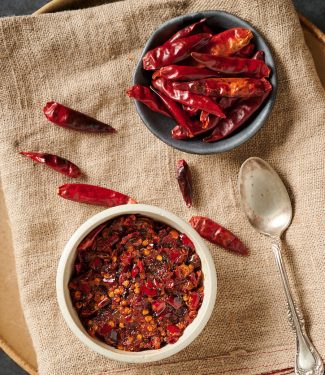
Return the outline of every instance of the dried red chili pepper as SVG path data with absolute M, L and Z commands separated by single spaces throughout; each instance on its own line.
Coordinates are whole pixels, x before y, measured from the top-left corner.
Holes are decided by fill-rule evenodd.
M 196 115 L 199 110 L 197 108 L 189 106 L 183 105 L 182 106 L 183 110 L 189 113 L 190 116 L 192 116 Z
M 66 184 L 58 187 L 58 195 L 66 199 L 78 202 L 109 207 L 120 205 L 133 203 L 137 203 L 136 201 L 128 196 L 113 190 L 97 186 L 86 184 Z
M 232 28 L 220 33 L 213 36 L 210 40 L 208 45 L 205 49 L 206 52 L 212 55 L 219 56 L 229 56 L 239 51 L 244 47 L 249 44 L 250 40 L 254 37 L 250 30 L 242 28 Z
M 156 112 L 163 114 L 164 116 L 171 117 L 169 113 L 165 110 L 163 103 L 161 103 L 155 93 L 152 92 L 149 88 L 139 84 L 138 84 L 131 87 L 127 90 L 127 95 L 143 103 L 151 109 Z
M 270 73 L 270 69 L 264 62 L 259 60 L 242 58 L 232 57 L 215 56 L 207 54 L 203 54 L 195 52 L 192 52 L 191 55 L 197 61 L 204 64 L 208 68 L 216 71 L 220 73 L 233 74 L 245 74 L 245 76 L 253 77 L 258 78 L 268 77 Z
M 152 78 L 155 79 L 159 77 L 162 77 L 168 80 L 177 81 L 184 81 L 200 79 L 219 76 L 215 71 L 204 68 L 193 66 L 170 65 L 161 68 L 155 72 Z
M 182 104 L 193 107 L 197 108 L 220 117 L 225 118 L 225 115 L 220 108 L 211 98 L 204 96 L 191 93 L 187 91 L 180 90 L 174 87 L 174 82 L 167 81 L 163 78 L 158 78 L 152 82 L 153 86 L 158 90 L 170 98 Z
M 192 188 L 192 178 L 190 169 L 186 161 L 184 160 L 178 160 L 176 164 L 176 176 L 182 195 L 187 207 L 191 207 L 192 205 L 192 197 L 193 193 Z
M 255 46 L 255 45 L 251 43 L 241 49 L 233 55 L 236 57 L 250 58 L 254 52 Z
M 138 84 L 131 87 L 126 91 L 127 95 L 131 98 L 133 98 L 144 104 L 155 112 L 161 113 L 163 115 L 169 117 L 171 117 L 164 107 L 164 104 L 159 101 L 159 99 L 155 93 L 151 91 L 148 87 L 144 86 Z
M 256 60 L 260 60 L 264 62 L 265 60 L 265 55 L 264 51 L 260 50 L 256 52 L 252 58 L 252 59 Z
M 190 137 L 189 134 L 185 129 L 178 125 L 177 125 L 172 129 L 171 134 L 173 139 L 183 140 L 195 137 L 196 136 L 206 133 L 211 130 L 216 126 L 212 123 L 208 123 L 208 126 L 204 127 L 202 122 L 196 121 L 195 126 L 192 130 L 192 133 Z
M 173 88 L 181 90 L 190 91 L 194 93 L 207 96 L 247 98 L 253 96 L 260 96 L 265 94 L 265 92 L 270 91 L 272 88 L 271 84 L 264 78 L 260 79 L 252 78 L 209 78 L 187 82 L 177 82 L 173 83 Z
M 48 120 L 57 125 L 62 127 L 80 131 L 91 132 L 100 132 L 113 133 L 117 131 L 114 128 L 95 119 L 82 113 L 65 106 L 56 102 L 48 102 L 43 109 L 43 111 Z
M 204 122 L 208 119 L 209 113 L 204 111 L 201 111 L 200 118 L 200 122 Z
M 195 126 L 193 129 L 193 136 L 201 135 L 205 133 L 214 129 L 218 124 L 221 119 L 222 118 L 209 114 L 207 118 L 204 122 L 195 122 Z M 172 138 L 181 140 L 188 139 L 189 137 L 186 131 L 181 127 L 177 125 L 172 130 L 171 135 L 172 133 Z M 219 102 L 219 106 L 223 109 L 226 109 L 232 106 L 238 99 L 234 98 L 222 97 Z
M 98 132 L 113 133 L 117 131 L 109 125 L 103 123 L 89 116 L 65 106 L 56 102 L 48 102 L 43 109 L 43 111 L 48 120 L 57 125 L 62 127 L 80 131 L 91 132 Z
M 200 30 L 204 33 L 208 33 L 213 35 L 214 33 L 212 29 L 207 25 L 204 23 L 200 25 Z
M 231 232 L 217 223 L 210 219 L 206 217 L 198 216 L 193 216 L 189 221 L 192 227 L 204 238 L 212 243 L 216 244 L 226 249 L 239 254 L 244 255 L 248 255 L 248 250 L 246 246 Z
M 185 27 L 178 31 L 169 39 L 168 38 L 168 42 L 173 42 L 181 38 L 183 38 L 188 36 L 192 34 L 199 25 L 204 26 L 202 25 L 206 20 L 206 18 L 204 18 L 200 20 L 199 21 Z M 204 33 L 207 31 L 203 31 Z
M 39 163 L 45 164 L 52 169 L 67 176 L 75 178 L 80 176 L 81 172 L 79 168 L 74 164 L 68 160 L 59 156 L 51 154 L 46 153 L 34 152 L 20 152 L 20 154 L 26 156 Z
M 143 68 L 146 70 L 154 70 L 162 67 L 168 65 L 178 62 L 185 59 L 189 56 L 191 52 L 199 49 L 208 43 L 212 35 L 203 33 L 201 34 L 197 34 L 170 42 L 169 40 L 161 46 L 147 52 L 143 58 Z
M 195 127 L 195 123 L 191 120 L 187 112 L 184 111 L 175 101 L 171 99 L 166 95 L 161 92 L 159 92 L 155 90 L 151 87 L 152 90 L 158 95 L 169 111 L 174 119 L 179 125 L 181 127 L 185 130 L 186 134 L 188 134 L 188 137 L 192 137 L 193 131 Z
M 231 134 L 247 121 L 260 107 L 268 96 L 270 91 L 269 91 L 262 96 L 256 97 L 252 97 L 241 101 L 232 108 L 226 119 L 222 119 L 214 130 L 211 135 L 203 139 L 204 142 L 214 142 L 224 138 Z

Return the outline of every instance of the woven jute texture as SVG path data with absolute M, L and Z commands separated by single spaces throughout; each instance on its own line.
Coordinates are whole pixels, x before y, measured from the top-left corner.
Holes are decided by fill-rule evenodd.
M 285 301 L 271 251 L 269 239 L 259 235 L 250 227 L 240 209 L 236 181 L 240 165 L 246 158 L 254 155 L 264 158 L 274 166 L 286 183 L 294 205 L 294 219 L 284 241 L 284 255 L 294 293 L 303 310 L 311 337 L 321 354 L 325 357 L 325 338 L 324 175 L 324 93 L 316 74 L 312 60 L 305 44 L 297 16 L 290 0 L 243 0 L 143 1 L 127 0 L 83 10 L 36 16 L 0 19 L 0 163 L 1 177 L 12 230 L 22 305 L 37 354 L 40 374 L 111 374 L 140 375 L 195 374 L 258 374 L 293 367 L 295 341 L 286 319 Z M 59 311 L 55 294 L 55 278 L 59 257 L 66 242 L 77 227 L 101 208 L 79 204 L 56 197 L 56 187 L 70 180 L 19 155 L 22 150 L 46 151 L 64 156 L 81 167 L 85 175 L 80 181 L 104 186 L 129 194 L 140 202 L 160 206 L 187 220 L 192 214 L 207 215 L 237 233 L 251 250 L 251 257 L 241 258 L 210 244 L 218 275 L 218 295 L 213 315 L 203 332 L 187 349 L 166 360 L 146 365 L 130 365 L 108 360 L 92 352 L 76 339 L 66 325 Z M 271 46 L 276 60 L 279 88 L 275 107 L 265 126 L 254 138 L 237 149 L 220 155 L 202 156 L 185 154 L 170 148 L 153 136 L 145 127 L 136 113 L 134 104 L 125 94 L 144 43 L 157 26 L 170 18 L 193 11 L 211 9 L 227 10 L 254 24 Z M 50 100 L 56 100 L 111 124 L 119 131 L 116 135 L 91 135 L 62 129 L 47 122 L 42 112 L 43 105 Z M 184 157 L 192 168 L 195 194 L 194 208 L 188 210 L 182 201 L 175 178 L 175 161 Z

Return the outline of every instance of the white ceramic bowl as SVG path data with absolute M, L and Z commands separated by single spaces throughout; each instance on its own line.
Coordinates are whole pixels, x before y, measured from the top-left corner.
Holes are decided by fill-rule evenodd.
M 171 356 L 188 346 L 201 332 L 210 318 L 215 303 L 217 287 L 217 283 L 215 266 L 209 250 L 202 239 L 190 225 L 170 212 L 154 206 L 139 204 L 130 204 L 115 207 L 105 210 L 92 217 L 79 227 L 69 240 L 64 249 L 58 266 L 56 282 L 57 297 L 60 309 L 66 322 L 71 330 L 83 343 L 96 352 L 111 359 L 125 362 L 136 363 L 142 363 L 160 360 Z M 118 216 L 129 214 L 140 214 L 164 223 L 187 235 L 192 241 L 201 260 L 204 277 L 204 296 L 202 304 L 194 321 L 185 329 L 183 334 L 175 344 L 168 344 L 160 349 L 137 352 L 129 352 L 119 350 L 91 337 L 83 327 L 73 306 L 69 295 L 68 285 L 76 255 L 76 248 L 83 238 L 91 231 L 99 225 Z

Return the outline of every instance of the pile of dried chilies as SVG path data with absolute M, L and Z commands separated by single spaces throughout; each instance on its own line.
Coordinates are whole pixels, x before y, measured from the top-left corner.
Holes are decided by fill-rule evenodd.
M 176 125 L 171 132 L 172 138 L 180 140 L 203 136 L 203 142 L 214 142 L 229 136 L 245 123 L 262 105 L 273 88 L 267 78 L 270 74 L 270 70 L 264 61 L 264 51 L 258 51 L 253 55 L 255 47 L 252 41 L 253 35 L 250 30 L 241 28 L 234 28 L 215 34 L 206 24 L 206 19 L 202 19 L 180 30 L 163 44 L 147 52 L 143 58 L 143 69 L 148 70 L 153 70 L 152 80 L 150 88 L 138 84 L 128 89 L 127 95 L 143 103 L 151 109 L 175 120 Z

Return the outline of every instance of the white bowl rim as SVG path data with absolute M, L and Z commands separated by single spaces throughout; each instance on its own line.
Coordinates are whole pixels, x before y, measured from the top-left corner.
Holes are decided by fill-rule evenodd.
M 67 242 L 62 253 L 58 266 L 56 280 L 56 289 L 58 304 L 64 319 L 70 329 L 80 341 L 94 351 L 108 358 L 119 361 L 131 363 L 144 363 L 156 361 L 169 357 L 177 353 L 186 347 L 201 333 L 208 321 L 214 308 L 217 290 L 217 277 L 213 259 L 207 246 L 197 232 L 187 223 L 172 213 L 168 211 L 155 206 L 140 204 L 127 204 L 106 209 L 91 217 L 78 228 Z M 169 344 L 159 349 L 136 352 L 129 352 L 119 350 L 91 337 L 83 328 L 77 314 L 72 305 L 67 285 L 70 278 L 73 263 L 75 258 L 76 248 L 82 239 L 92 230 L 102 223 L 112 219 L 115 217 L 129 214 L 138 214 L 149 217 L 167 224 L 185 234 L 191 239 L 201 260 L 204 277 L 204 296 L 203 301 L 197 316 L 194 320 L 185 330 L 183 334 L 177 342 L 173 344 Z

